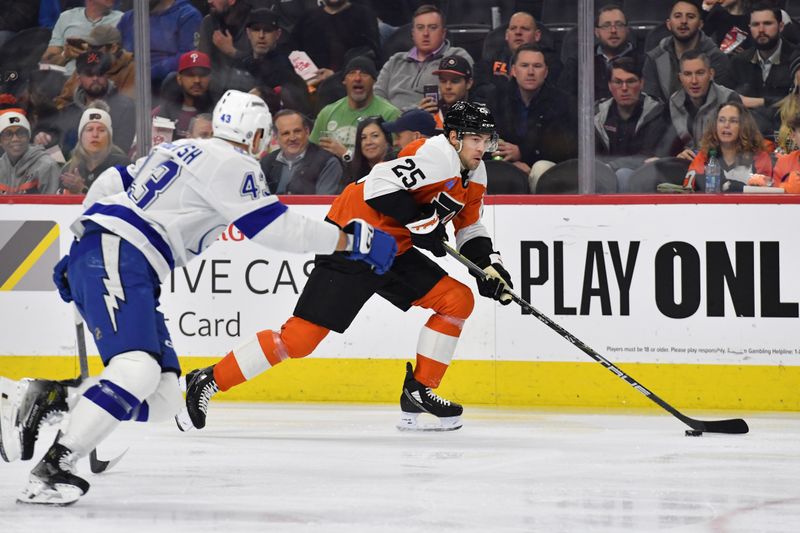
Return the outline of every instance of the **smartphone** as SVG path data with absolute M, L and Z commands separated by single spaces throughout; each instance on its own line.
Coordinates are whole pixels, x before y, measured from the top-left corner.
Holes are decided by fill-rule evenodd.
M 432 99 L 438 106 L 439 93 L 438 89 L 438 85 L 423 85 L 423 97 Z

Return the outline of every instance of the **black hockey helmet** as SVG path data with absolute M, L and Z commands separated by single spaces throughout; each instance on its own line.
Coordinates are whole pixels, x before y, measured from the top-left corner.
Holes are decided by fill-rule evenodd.
M 498 140 L 495 121 L 489 109 L 483 104 L 464 101 L 457 101 L 449 110 L 444 119 L 444 129 L 445 135 L 449 135 L 449 131 L 456 131 L 458 135 L 458 139 L 462 139 L 464 134 L 486 134 L 490 135 L 490 140 L 486 150 L 490 152 L 496 151 Z

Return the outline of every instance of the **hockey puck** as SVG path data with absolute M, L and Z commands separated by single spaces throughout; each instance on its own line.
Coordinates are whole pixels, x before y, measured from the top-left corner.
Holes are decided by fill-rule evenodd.
M 702 436 L 703 432 L 699 430 L 686 430 L 685 432 L 685 436 L 695 437 L 700 436 Z

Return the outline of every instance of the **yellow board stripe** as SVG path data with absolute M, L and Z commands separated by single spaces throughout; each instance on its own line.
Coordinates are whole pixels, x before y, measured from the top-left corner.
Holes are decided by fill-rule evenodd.
M 467 405 L 489 405 L 501 407 L 568 407 L 582 409 L 610 408 L 614 409 L 643 408 L 661 411 L 653 402 L 598 364 L 591 362 L 549 362 L 471 361 L 455 360 L 438 392 L 444 396 Z M 743 413 L 754 410 L 775 411 L 800 411 L 800 366 L 645 364 L 619 364 L 622 369 L 674 407 L 690 416 L 693 409 L 711 410 L 728 409 Z M 404 361 L 399 359 L 312 359 L 289 360 L 253 379 L 217 397 L 222 401 L 336 402 L 381 403 L 396 404 L 399 400 L 404 373 Z M 0 358 L 3 375 L 13 379 L 24 377 L 69 378 L 79 374 L 77 357 L 10 356 Z M 212 365 L 219 359 L 214 357 L 181 357 L 183 371 Z M 98 357 L 90 357 L 90 373 L 96 375 L 103 369 Z
M 0 288 L 0 290 L 9 291 L 14 288 L 58 237 L 60 233 L 58 224 L 55 224 L 39 243 L 21 263 L 12 274 Z

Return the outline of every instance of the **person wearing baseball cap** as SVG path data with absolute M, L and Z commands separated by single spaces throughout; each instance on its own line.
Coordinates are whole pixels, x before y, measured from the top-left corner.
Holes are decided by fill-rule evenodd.
M 49 156 L 45 152 L 42 146 L 31 144 L 31 126 L 25 115 L 17 110 L 7 110 L 0 112 L 0 146 L 4 151 L 0 161 L 0 194 L 52 194 L 57 191 L 58 185 L 59 168 L 57 163 Z
M 135 65 L 132 53 L 124 50 L 122 46 L 122 38 L 118 29 L 110 25 L 102 24 L 94 27 L 85 39 L 88 47 L 88 51 L 92 51 L 105 54 L 109 57 L 110 63 L 107 73 L 109 80 L 113 82 L 118 92 L 130 98 L 134 98 L 135 92 Z M 72 101 L 78 82 L 78 76 L 75 72 L 64 85 L 60 94 L 56 97 L 55 102 L 57 109 L 61 110 Z
M 182 54 L 179 59 L 178 72 L 174 79 L 167 78 L 161 88 L 161 104 L 153 110 L 152 115 L 166 118 L 175 123 L 175 128 L 173 140 L 184 138 L 189 135 L 189 125 L 192 118 L 198 114 L 211 112 L 214 106 L 214 102 L 209 92 L 212 71 L 210 57 L 202 52 L 194 50 Z
M 466 59 L 458 55 L 451 55 L 441 59 L 437 70 L 431 72 L 438 77 L 438 96 L 436 100 L 427 96 L 419 102 L 418 107 L 433 114 L 438 129 L 443 129 L 443 119 L 450 107 L 457 101 L 469 101 L 468 94 L 473 85 L 472 67 Z
M 438 133 L 436 123 L 432 114 L 420 108 L 415 108 L 403 112 L 396 120 L 384 123 L 382 127 L 387 132 L 394 134 L 394 138 L 393 145 L 398 152 L 410 143 L 418 139 L 432 137 Z

